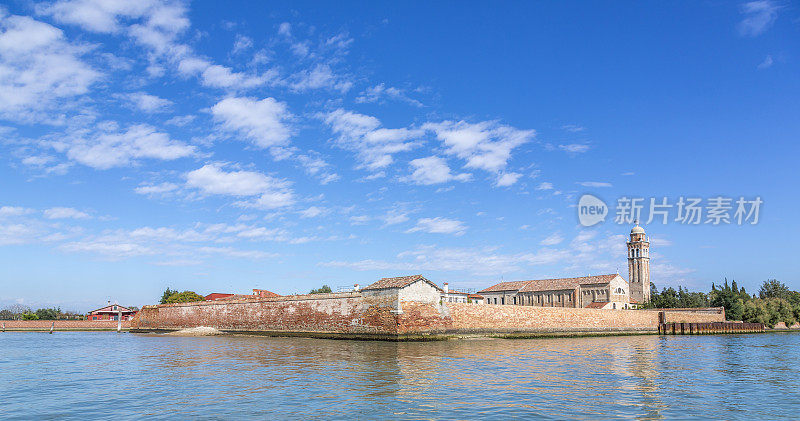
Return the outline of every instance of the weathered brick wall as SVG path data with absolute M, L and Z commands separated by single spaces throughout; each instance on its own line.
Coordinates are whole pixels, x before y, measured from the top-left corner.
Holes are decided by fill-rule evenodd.
M 78 320 L 17 320 L 13 321 L 0 321 L 0 326 L 5 325 L 6 330 L 49 330 L 53 323 L 55 324 L 54 330 L 64 329 L 85 330 L 108 330 L 117 328 L 117 321 L 100 321 Z M 130 321 L 122 321 L 122 328 L 126 329 L 130 327 Z
M 526 332 L 530 333 L 545 332 L 574 332 L 657 331 L 660 312 L 644 310 L 604 310 L 577 308 L 481 305 L 457 303 L 447 303 L 437 307 L 411 302 L 402 302 L 403 314 L 398 317 L 398 333 L 457 333 Z M 723 321 L 723 316 L 716 314 L 699 314 L 674 312 L 668 314 L 668 321 L 679 320 L 698 322 L 708 322 Z
M 208 326 L 227 331 L 290 333 L 373 335 L 393 336 L 397 335 L 527 333 L 568 332 L 657 332 L 660 312 L 648 310 L 604 310 L 577 308 L 486 305 L 459 303 L 429 303 L 414 301 L 401 301 L 402 313 L 397 314 L 397 296 L 388 291 L 381 294 L 344 293 L 188 303 L 144 307 L 133 321 L 133 329 L 178 329 L 201 326 Z M 721 314 L 669 312 L 666 321 L 714 322 L 723 320 Z
M 137 315 L 133 322 L 133 327 L 137 329 L 178 329 L 201 326 L 207 326 L 229 331 L 296 332 L 370 334 L 387 335 L 396 334 L 396 322 L 391 311 L 396 303 L 396 296 L 380 295 L 365 297 L 358 293 L 338 293 L 280 297 L 173 304 L 156 306 L 145 306 Z

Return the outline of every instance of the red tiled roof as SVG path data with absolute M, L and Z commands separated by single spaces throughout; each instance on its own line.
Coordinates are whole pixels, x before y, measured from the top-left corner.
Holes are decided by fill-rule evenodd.
M 479 293 L 488 292 L 512 291 L 529 292 L 543 291 L 564 290 L 570 290 L 574 289 L 580 285 L 595 284 L 606 284 L 611 282 L 619 274 L 610 274 L 608 275 L 603 275 L 580 277 L 522 281 L 503 282 L 483 290 Z
M 525 286 L 529 281 L 512 281 L 508 282 L 503 282 L 490 287 L 478 292 L 492 292 L 511 291 L 515 291 L 519 290 Z
M 468 294 L 468 298 L 475 299 L 484 299 L 484 297 L 478 294 Z
M 587 308 L 601 309 L 604 307 L 608 304 L 610 303 L 606 302 L 593 302 L 584 307 Z
M 468 293 L 456 290 L 448 290 L 448 294 L 468 295 Z
M 362 289 L 365 290 L 375 290 L 379 289 L 402 288 L 420 280 L 428 283 L 436 288 L 437 290 L 442 291 L 440 287 L 435 284 L 421 275 L 410 275 L 412 276 L 407 276 L 388 278 L 383 278 L 376 282 Z
M 90 311 L 89 314 L 104 313 L 112 313 L 117 314 L 120 310 L 124 313 L 136 313 L 136 311 L 125 307 L 120 305 L 113 304 L 111 305 L 107 305 L 103 307 L 96 310 Z M 118 306 L 118 310 L 113 310 L 113 306 Z
M 207 301 L 210 301 L 228 298 L 233 296 L 235 294 L 227 293 L 211 293 L 207 295 L 203 298 Z

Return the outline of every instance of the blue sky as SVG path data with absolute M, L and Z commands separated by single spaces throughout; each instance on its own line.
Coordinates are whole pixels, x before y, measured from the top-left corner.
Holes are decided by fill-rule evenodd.
M 730 197 L 763 200 L 757 224 L 649 224 L 653 280 L 658 286 L 681 285 L 704 291 L 727 276 L 754 292 L 764 279 L 777 278 L 800 289 L 793 240 L 799 232 L 797 188 L 800 15 L 795 2 L 677 2 L 665 5 L 635 2 L 442 2 L 438 3 L 186 2 L 63 0 L 47 3 L 12 1 L 0 9 L 0 296 L 0 304 L 55 305 L 84 312 L 110 299 L 131 305 L 153 304 L 165 287 L 201 292 L 245 292 L 258 287 L 289 295 L 328 283 L 333 287 L 370 283 L 380 277 L 416 273 L 462 288 L 482 288 L 497 281 L 619 272 L 627 278 L 624 242 L 631 225 L 607 221 L 587 229 L 578 223 L 576 204 L 584 192 L 600 197 L 613 208 L 618 198 Z

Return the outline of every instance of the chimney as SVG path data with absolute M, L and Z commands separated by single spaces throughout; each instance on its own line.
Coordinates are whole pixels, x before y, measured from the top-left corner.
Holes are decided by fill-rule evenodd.
M 447 282 L 445 282 L 443 286 L 444 293 L 447 294 L 449 293 L 449 286 Z
M 359 291 L 360 289 L 360 285 L 358 284 L 354 284 L 353 290 L 355 291 Z

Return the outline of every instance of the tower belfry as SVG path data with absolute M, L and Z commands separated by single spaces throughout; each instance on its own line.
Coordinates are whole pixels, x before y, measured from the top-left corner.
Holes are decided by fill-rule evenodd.
M 628 255 L 628 259 L 630 298 L 632 302 L 643 304 L 650 301 L 650 291 L 649 244 L 644 229 L 640 227 L 637 219 L 635 227 L 632 228 L 630 235 L 630 241 L 627 242 Z

